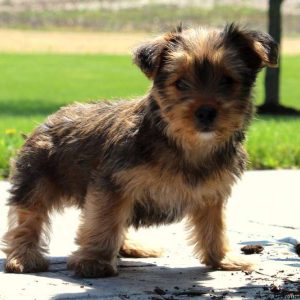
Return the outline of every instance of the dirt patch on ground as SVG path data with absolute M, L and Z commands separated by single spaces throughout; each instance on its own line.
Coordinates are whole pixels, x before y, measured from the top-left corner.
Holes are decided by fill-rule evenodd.
M 299 55 L 300 53 L 300 38 L 284 38 L 282 44 L 282 51 L 284 54 L 293 55 Z
M 141 33 L 104 33 L 82 32 L 58 32 L 36 31 L 6 30 L 0 30 L 0 52 L 29 53 L 27 52 L 40 53 L 97 53 L 120 54 L 127 54 L 140 42 L 146 39 L 149 34 Z
M 78 32 L 32 31 L 10 30 L 1 30 L 0 32 L 0 52 L 29 53 L 27 52 L 38 53 L 96 53 L 119 54 L 129 54 L 136 45 L 152 36 L 148 33 L 118 33 Z M 282 45 L 282 50 L 284 54 L 292 55 L 296 55 L 300 54 L 300 38 L 284 38 Z

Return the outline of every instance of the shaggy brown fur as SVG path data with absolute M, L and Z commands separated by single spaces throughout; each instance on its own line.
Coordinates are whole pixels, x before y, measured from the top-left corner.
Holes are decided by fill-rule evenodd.
M 127 229 L 131 225 L 135 227 L 165 224 L 178 221 L 186 217 L 190 228 L 190 240 L 195 246 L 195 254 L 204 264 L 217 268 L 232 270 L 248 268 L 245 263 L 228 259 L 228 249 L 225 231 L 224 208 L 234 182 L 242 174 L 246 164 L 246 154 L 242 145 L 245 131 L 252 117 L 253 107 L 250 94 L 258 72 L 264 66 L 275 66 L 277 62 L 277 45 L 268 34 L 242 29 L 230 24 L 222 30 L 191 29 L 185 30 L 179 28 L 137 48 L 134 54 L 134 61 L 153 83 L 150 93 L 140 100 L 109 103 L 103 102 L 67 106 L 52 115 L 28 137 L 16 160 L 9 203 L 10 207 L 11 226 L 5 237 L 7 259 L 5 268 L 7 272 L 33 272 L 46 270 L 48 265 L 44 255 L 47 249 L 41 235 L 49 224 L 49 215 L 52 210 L 75 204 L 82 209 L 82 217 L 76 241 L 80 248 L 69 258 L 68 266 L 79 276 L 90 277 L 112 276 L 117 273 L 116 259 L 119 252 L 123 255 L 141 257 L 157 256 L 157 252 L 137 247 L 125 238 Z

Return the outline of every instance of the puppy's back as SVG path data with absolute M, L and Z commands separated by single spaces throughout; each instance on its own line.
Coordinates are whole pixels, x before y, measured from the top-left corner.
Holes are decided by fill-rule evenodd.
M 103 159 L 113 139 L 117 139 L 128 126 L 125 121 L 133 118 L 135 102 L 102 102 L 83 104 L 75 104 L 64 107 L 52 115 L 48 117 L 46 121 L 35 129 L 33 133 L 27 138 L 15 161 L 11 178 L 12 185 L 9 205 L 31 206 L 33 200 L 46 205 L 59 205 L 60 198 L 69 199 L 70 204 L 82 206 L 87 187 L 93 172 L 97 169 Z M 127 114 L 127 118 L 124 118 L 123 114 Z

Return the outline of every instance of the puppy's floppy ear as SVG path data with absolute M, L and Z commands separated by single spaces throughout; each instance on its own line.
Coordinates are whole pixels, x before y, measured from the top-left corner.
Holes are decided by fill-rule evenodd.
M 182 33 L 183 27 L 180 23 L 175 29 L 168 33 L 151 41 L 145 43 L 136 48 L 133 52 L 133 59 L 134 63 L 140 67 L 140 68 L 145 74 L 149 79 L 153 79 L 157 73 L 157 72 L 163 61 L 165 55 L 167 51 L 171 49 L 176 47 L 180 39 L 180 34 Z
M 162 53 L 165 47 L 166 47 L 167 41 L 164 37 L 160 37 L 156 39 L 155 40 L 144 43 L 134 50 L 133 55 L 133 60 L 135 64 L 139 66 L 139 67 L 145 74 L 149 79 L 153 79 L 159 67 L 162 57 Z
M 233 23 L 228 25 L 227 25 L 222 33 L 225 41 L 229 46 L 233 46 L 237 47 L 241 55 L 249 66 L 254 68 L 258 68 L 266 66 L 272 67 L 276 67 L 278 63 L 278 44 L 269 34 L 257 31 L 253 31 L 241 29 Z
M 254 41 L 253 45 L 256 52 L 258 53 L 262 60 L 265 65 L 271 67 L 277 67 L 278 63 L 278 44 L 269 34 L 257 31 L 249 31 L 248 34 L 250 38 Z

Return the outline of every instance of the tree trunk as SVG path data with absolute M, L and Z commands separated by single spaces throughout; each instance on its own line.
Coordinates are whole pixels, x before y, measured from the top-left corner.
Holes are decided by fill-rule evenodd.
M 284 0 L 269 0 L 268 21 L 269 19 L 269 34 L 278 42 L 279 46 L 279 51 L 278 68 L 267 68 L 265 78 L 265 97 L 263 105 L 259 106 L 257 110 L 259 114 L 289 115 L 300 115 L 300 110 L 284 106 L 280 104 L 280 54 L 281 32 L 281 5 Z
M 279 106 L 280 100 L 280 55 L 279 56 L 278 68 L 267 68 L 266 72 L 265 81 L 265 99 L 264 106 L 269 107 L 274 107 Z M 282 2 L 284 0 L 269 0 L 268 21 L 269 19 L 269 33 L 278 43 L 280 48 L 281 36 L 281 15 L 280 11 Z M 280 53 L 280 49 L 279 52 Z

